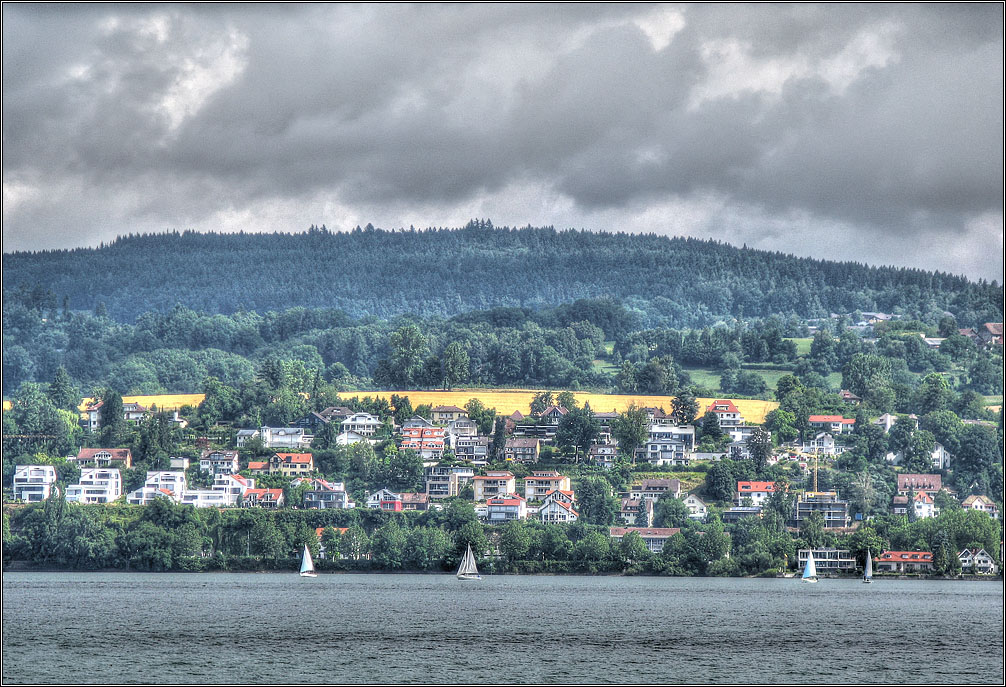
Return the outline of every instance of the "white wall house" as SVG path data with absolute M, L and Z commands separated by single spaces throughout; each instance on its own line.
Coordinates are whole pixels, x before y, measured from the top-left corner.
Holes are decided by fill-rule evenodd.
M 694 494 L 688 494 L 683 500 L 684 505 L 688 508 L 690 518 L 698 520 L 704 520 L 707 516 L 708 512 L 708 508 L 706 504 Z
M 116 468 L 82 468 L 79 484 L 70 485 L 67 489 L 66 501 L 86 504 L 103 503 L 109 503 L 118 499 L 122 494 L 122 482 L 120 471 Z
M 573 498 L 573 492 L 566 492 L 555 490 L 547 494 L 538 510 L 538 517 L 544 523 L 558 523 L 575 522 L 578 518 L 578 513 L 575 509 Z
M 216 474 L 212 489 L 206 490 L 185 490 L 181 497 L 181 503 L 198 507 L 227 507 L 236 505 L 240 497 L 244 495 L 248 490 L 255 488 L 255 480 L 236 474 Z
M 373 436 L 379 432 L 383 425 L 379 418 L 367 413 L 355 413 L 342 422 L 342 431 L 348 431 L 355 432 L 360 435 L 367 437 Z
M 175 502 L 180 502 L 186 489 L 186 482 L 185 473 L 178 471 L 147 471 L 146 479 L 143 487 L 128 494 L 126 498 L 128 504 L 145 505 L 149 503 L 155 498 L 166 497 Z
M 261 440 L 265 448 L 274 449 L 297 449 L 309 447 L 315 436 L 307 433 L 306 429 L 302 427 L 288 427 L 276 428 L 264 426 L 256 430 L 252 429 L 243 429 L 238 431 L 236 438 L 236 443 L 239 448 L 249 441 L 256 438 Z
M 200 470 L 203 472 L 208 472 L 214 475 L 238 473 L 239 467 L 239 455 L 237 451 L 205 450 L 200 454 Z
M 50 495 L 53 485 L 58 478 L 54 467 L 50 465 L 16 465 L 13 481 L 13 495 L 15 500 L 31 503 L 47 499 Z

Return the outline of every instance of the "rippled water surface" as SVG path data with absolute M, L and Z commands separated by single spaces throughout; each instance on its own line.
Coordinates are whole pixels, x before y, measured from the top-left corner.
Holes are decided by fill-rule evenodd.
M 308 580 L 292 574 L 7 573 L 3 577 L 3 683 L 571 683 L 997 683 L 1003 682 L 1003 588 L 1000 583 L 880 580 L 869 586 L 854 580 L 826 580 L 811 586 L 792 579 L 746 579 L 490 576 L 479 582 L 459 582 L 451 575 L 324 575 Z

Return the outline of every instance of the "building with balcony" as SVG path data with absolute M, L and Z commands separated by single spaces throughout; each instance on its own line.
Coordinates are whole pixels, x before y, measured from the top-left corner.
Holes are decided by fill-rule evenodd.
M 508 471 L 489 471 L 484 475 L 478 475 L 473 477 L 474 494 L 474 501 L 484 501 L 492 497 L 500 495 L 511 494 L 516 492 L 516 479 L 514 475 Z
M 855 572 L 857 568 L 857 562 L 854 556 L 848 550 L 832 548 L 816 548 L 812 549 L 798 549 L 797 569 L 802 571 L 805 566 L 808 558 L 808 554 L 812 552 L 818 574 L 845 572 Z
M 122 481 L 119 469 L 115 468 L 82 468 L 79 483 L 67 487 L 66 501 L 71 502 L 88 504 L 111 503 L 122 496 Z
M 548 492 L 555 490 L 566 491 L 570 491 L 570 478 L 560 474 L 554 471 L 535 471 L 529 476 L 524 479 L 525 487 L 524 496 L 527 501 L 538 501 L 543 499 Z
M 799 497 L 794 507 L 793 518 L 789 524 L 794 527 L 799 527 L 814 511 L 822 514 L 826 528 L 843 528 L 849 526 L 848 502 L 840 500 L 837 492 L 808 492 Z
M 12 483 L 13 499 L 27 503 L 33 503 L 42 501 L 50 497 L 53 486 L 57 480 L 57 474 L 53 465 L 16 465 Z
M 212 450 L 204 450 L 200 455 L 199 463 L 201 472 L 207 472 L 215 476 L 222 474 L 233 474 L 239 472 L 239 456 L 238 451 Z
M 162 497 L 167 498 L 177 503 L 181 501 L 186 488 L 186 478 L 184 472 L 178 471 L 147 471 L 144 486 L 128 494 L 126 498 L 127 503 L 138 505 L 145 505 L 149 503 L 155 498 Z
M 680 528 L 617 527 L 609 527 L 609 535 L 613 543 L 619 543 L 623 537 L 633 532 L 638 533 L 641 538 L 651 552 L 657 554 L 661 552 L 668 539 L 669 539 L 680 532 Z

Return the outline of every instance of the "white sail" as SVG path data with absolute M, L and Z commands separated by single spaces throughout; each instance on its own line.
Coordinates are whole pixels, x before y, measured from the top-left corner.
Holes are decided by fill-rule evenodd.
M 302 562 L 299 575 L 307 577 L 312 577 L 316 576 L 315 567 L 314 569 L 313 560 L 310 551 L 307 545 L 305 545 L 302 558 Z
M 869 582 L 872 578 L 872 552 L 868 549 L 865 565 L 864 581 Z
M 462 580 L 471 579 L 482 579 L 478 571 L 473 553 L 469 545 L 459 567 L 457 574 L 457 578 Z
M 817 580 L 816 565 L 813 556 L 812 551 L 808 551 L 808 556 L 802 578 L 803 581 L 812 582 L 816 582 Z

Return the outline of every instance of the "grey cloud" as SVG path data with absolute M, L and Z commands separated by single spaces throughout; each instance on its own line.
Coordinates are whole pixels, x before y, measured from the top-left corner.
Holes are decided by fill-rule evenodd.
M 658 53 L 640 27 L 654 5 L 388 5 L 4 6 L 4 249 L 77 244 L 122 232 L 198 226 L 227 210 L 328 198 L 355 211 L 395 214 L 493 204 L 515 187 L 530 184 L 571 203 L 555 205 L 555 216 L 516 219 L 558 224 L 604 217 L 627 225 L 642 207 L 714 197 L 750 228 L 750 240 L 780 241 L 764 217 L 806 215 L 808 226 L 846 226 L 858 246 L 880 234 L 905 247 L 927 236 L 956 237 L 984 254 L 972 227 L 976 217 L 998 216 L 1001 243 L 1002 183 L 1002 5 L 684 5 L 685 27 Z M 694 94 L 713 77 L 703 46 L 735 42 L 753 61 L 817 65 L 881 26 L 894 54 L 886 64 L 864 68 L 842 91 L 810 71 L 798 69 L 777 94 L 745 90 L 693 104 Z M 237 35 L 242 69 L 174 129 L 155 105 L 198 62 Z M 169 39 L 162 42 L 136 28 L 158 15 L 166 18 Z M 815 255 L 816 244 L 809 229 L 792 250 Z M 85 77 L 69 78 L 71 67 L 89 65 Z M 293 230 L 317 219 L 290 217 Z M 16 197 L 16 184 L 36 190 Z M 111 17 L 120 17 L 118 28 L 106 30 Z M 74 194 L 89 197 L 83 210 Z

